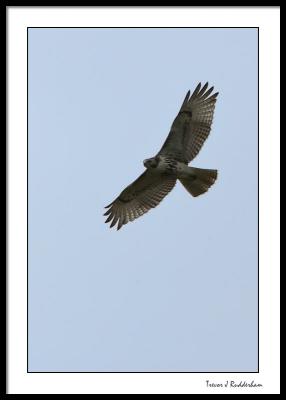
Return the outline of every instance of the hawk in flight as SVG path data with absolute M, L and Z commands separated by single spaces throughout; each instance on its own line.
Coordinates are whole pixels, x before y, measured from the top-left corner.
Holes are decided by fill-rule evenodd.
M 210 132 L 218 92 L 213 94 L 213 87 L 208 89 L 208 82 L 202 88 L 200 82 L 192 94 L 188 90 L 178 114 L 173 123 L 169 134 L 161 149 L 156 156 L 142 161 L 146 169 L 135 181 L 125 188 L 115 200 L 105 208 L 108 209 L 104 215 L 108 216 L 105 222 L 111 222 L 110 228 L 117 224 L 118 231 L 125 224 L 134 220 L 158 205 L 163 199 L 174 187 L 178 178 L 191 196 L 198 196 L 206 192 L 214 183 L 217 177 L 217 170 L 211 169 L 203 169 L 187 166 L 196 157 L 208 136 Z

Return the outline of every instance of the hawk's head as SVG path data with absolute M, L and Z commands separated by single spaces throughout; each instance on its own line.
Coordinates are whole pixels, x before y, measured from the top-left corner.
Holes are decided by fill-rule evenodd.
M 146 158 L 143 162 L 144 166 L 148 169 L 149 168 L 156 168 L 158 165 L 159 161 L 159 157 L 157 156 L 158 157 L 154 157 L 147 159 Z

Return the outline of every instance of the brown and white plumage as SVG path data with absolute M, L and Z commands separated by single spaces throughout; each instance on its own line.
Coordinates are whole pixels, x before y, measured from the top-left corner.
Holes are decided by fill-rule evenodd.
M 177 179 L 179 179 L 188 192 L 194 196 L 197 196 L 207 191 L 213 184 L 217 178 L 217 170 L 201 169 L 188 166 L 188 163 L 193 160 L 200 150 L 210 132 L 212 123 L 216 100 L 218 93 L 212 94 L 213 88 L 208 89 L 208 82 L 202 88 L 200 83 L 191 95 L 189 90 L 178 113 L 173 123 L 169 134 L 159 153 L 154 157 L 143 161 L 146 171 L 122 191 L 120 195 L 110 204 L 105 208 L 109 208 L 104 215 L 108 216 L 105 222 L 111 222 L 110 228 L 117 224 L 117 229 L 139 217 L 158 205 L 163 199 L 174 187 Z
M 172 189 L 176 182 L 176 178 L 171 176 L 155 174 L 154 172 L 147 169 L 141 176 L 130 185 L 124 189 L 120 195 L 111 204 L 107 206 L 108 210 L 104 215 L 108 215 L 106 222 L 111 222 L 110 227 L 113 227 L 118 221 L 117 229 L 119 229 L 125 224 L 134 220 L 158 205 L 163 199 Z
M 208 86 L 207 82 L 201 89 L 201 83 L 199 83 L 191 96 L 189 91 L 188 91 L 180 110 L 171 127 L 170 133 L 158 154 L 163 155 L 171 154 L 174 156 L 180 161 L 187 163 L 193 160 L 200 150 L 205 141 L 209 135 L 211 128 L 216 100 L 218 93 L 211 95 L 213 87 L 207 90 Z

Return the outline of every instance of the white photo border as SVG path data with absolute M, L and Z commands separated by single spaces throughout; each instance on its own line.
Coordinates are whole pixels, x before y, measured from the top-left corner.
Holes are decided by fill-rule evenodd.
M 8 264 L 7 272 L 8 280 L 8 340 L 7 381 L 9 394 L 49 394 L 89 394 L 93 393 L 112 394 L 221 394 L 279 394 L 280 372 L 279 368 L 280 354 L 279 350 L 280 302 L 279 282 L 280 276 L 280 240 L 279 236 L 280 220 L 280 124 L 280 99 L 280 11 L 279 7 L 99 7 L 7 7 L 8 39 L 7 47 L 8 65 L 7 123 L 8 129 Z M 27 373 L 27 366 L 27 27 L 107 27 L 258 27 L 260 40 L 259 93 L 259 177 L 259 207 L 260 211 L 259 224 L 259 255 L 260 263 L 259 292 L 260 358 L 259 373 Z M 254 383 L 261 386 L 229 388 L 224 386 L 225 382 L 233 380 L 237 383 Z M 223 386 L 213 387 L 207 385 L 207 381 Z

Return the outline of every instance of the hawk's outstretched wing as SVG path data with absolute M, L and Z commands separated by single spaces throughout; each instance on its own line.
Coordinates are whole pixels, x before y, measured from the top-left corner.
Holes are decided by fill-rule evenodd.
M 104 215 L 108 215 L 106 222 L 112 221 L 110 227 L 113 227 L 118 221 L 117 229 L 119 229 L 125 224 L 139 217 L 150 210 L 152 208 L 156 207 L 172 189 L 176 182 L 176 178 L 166 175 L 156 173 L 146 170 L 141 176 L 130 185 L 126 187 L 116 199 L 112 203 L 107 206 L 108 210 Z
M 189 90 L 186 96 L 179 112 L 173 123 L 169 134 L 158 155 L 171 155 L 180 161 L 187 163 L 191 161 L 197 155 L 210 132 L 212 123 L 216 100 L 218 93 L 209 96 L 213 90 L 213 87 L 207 90 L 208 86 L 207 82 L 201 89 L 201 84 L 200 82 L 190 97 L 190 92 Z

